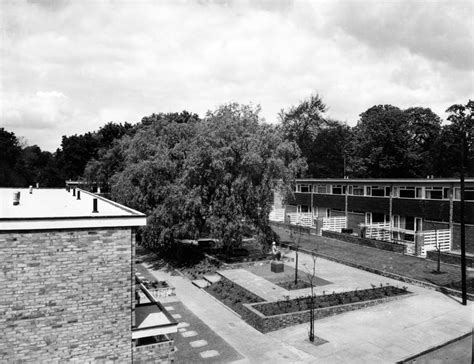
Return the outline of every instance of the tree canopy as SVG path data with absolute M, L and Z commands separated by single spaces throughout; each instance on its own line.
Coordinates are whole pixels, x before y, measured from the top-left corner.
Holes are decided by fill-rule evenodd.
M 227 104 L 210 113 L 202 120 L 192 117 L 178 117 L 174 114 L 147 117 L 132 137 L 122 138 L 118 147 L 123 158 L 123 166 L 114 173 L 110 181 L 113 199 L 145 212 L 150 216 L 151 223 L 145 233 L 145 239 L 162 244 L 167 244 L 178 238 L 196 238 L 207 235 L 220 238 L 226 247 L 230 248 L 239 243 L 247 231 L 254 231 L 262 243 L 271 238 L 272 234 L 267 221 L 273 200 L 273 191 L 276 180 L 284 180 L 286 185 L 306 166 L 295 143 L 285 140 L 274 126 L 262 123 L 259 119 L 259 109 L 237 104 Z

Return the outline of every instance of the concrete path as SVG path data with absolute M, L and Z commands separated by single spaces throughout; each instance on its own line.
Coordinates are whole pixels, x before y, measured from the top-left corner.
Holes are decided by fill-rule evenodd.
M 267 301 L 275 301 L 284 299 L 284 295 L 288 295 L 289 291 L 275 284 L 244 269 L 234 269 L 219 271 L 217 273 L 252 292 Z M 267 269 L 271 269 L 269 265 Z
M 214 298 L 193 285 L 186 279 L 180 276 L 173 276 L 163 271 L 154 271 L 150 269 L 151 273 L 160 280 L 165 280 L 175 287 L 177 296 L 187 307 L 216 333 L 242 355 L 246 358 L 235 362 L 240 364 L 247 363 L 313 363 L 314 359 L 312 355 L 276 339 L 265 335 L 259 332 L 247 324 Z
M 314 356 L 314 363 L 393 363 L 471 332 L 473 319 L 473 303 L 468 301 L 468 306 L 461 305 L 458 298 L 453 298 L 432 290 L 405 284 L 415 295 L 385 304 L 326 318 L 315 322 L 315 335 L 329 342 L 316 347 L 301 339 L 307 335 L 308 324 L 303 324 L 272 332 L 267 334 Z M 317 275 L 327 280 L 336 281 L 345 277 L 344 282 L 337 283 L 335 290 L 350 284 L 350 280 L 354 279 L 356 286 L 364 288 L 372 282 L 376 284 L 380 282 L 402 286 L 401 282 L 389 279 L 370 273 L 318 258 L 317 263 Z M 300 262 L 312 263 L 311 257 L 300 253 Z M 337 276 L 325 276 L 329 272 L 338 273 Z M 322 287 L 327 290 L 329 285 Z
M 333 283 L 317 288 L 318 293 L 327 292 L 369 288 L 372 284 L 376 285 L 388 283 L 400 287 L 405 285 L 415 295 L 385 304 L 326 318 L 315 322 L 315 334 L 328 342 L 318 346 L 311 345 L 307 339 L 308 324 L 303 324 L 272 332 L 265 335 L 252 328 L 216 300 L 180 276 L 173 276 L 161 271 L 152 272 L 158 279 L 167 281 L 176 288 L 177 297 L 198 317 L 245 358 L 237 363 L 393 363 L 449 341 L 471 331 L 473 316 L 473 303 L 468 301 L 468 306 L 461 306 L 459 298 L 446 296 L 438 292 L 411 285 L 319 258 L 316 261 L 316 275 Z M 312 267 L 313 261 L 309 255 L 300 252 L 299 259 L 301 266 Z M 246 273 L 240 272 L 248 280 L 251 276 Z M 266 285 L 272 287 L 271 283 L 266 280 Z M 294 263 L 287 264 L 294 267 Z

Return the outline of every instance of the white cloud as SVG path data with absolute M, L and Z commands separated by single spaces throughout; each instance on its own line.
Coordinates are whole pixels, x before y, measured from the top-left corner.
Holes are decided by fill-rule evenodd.
M 207 110 L 229 101 L 260 103 L 266 120 L 274 123 L 281 108 L 286 108 L 318 91 L 328 106 L 330 115 L 354 124 L 360 113 L 375 104 L 388 103 L 402 107 L 417 105 L 431 107 L 443 117 L 443 112 L 450 104 L 466 102 L 472 95 L 472 47 L 472 29 L 461 20 L 472 5 L 435 1 L 412 5 L 408 9 L 399 2 L 366 3 L 362 2 L 304 1 L 263 1 L 164 1 L 114 2 L 110 1 L 74 2 L 55 1 L 39 2 L 5 2 L 2 30 L 5 40 L 0 47 L 0 66 L 3 101 L 0 124 L 50 150 L 59 146 L 61 135 L 96 130 L 107 121 L 134 122 L 151 113 L 187 110 L 204 115 Z

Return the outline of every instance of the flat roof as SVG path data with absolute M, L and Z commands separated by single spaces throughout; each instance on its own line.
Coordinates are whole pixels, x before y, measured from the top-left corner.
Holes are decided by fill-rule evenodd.
M 25 230 L 71 228 L 126 226 L 141 226 L 146 225 L 146 216 L 139 212 L 107 199 L 81 189 L 76 189 L 76 195 L 73 197 L 73 190 L 59 189 L 33 188 L 31 195 L 28 188 L 0 188 L 0 230 Z M 13 201 L 13 194 L 20 191 L 19 205 L 14 206 Z M 93 212 L 93 199 L 97 199 L 98 212 Z M 80 192 L 80 200 L 77 199 L 77 192 Z
M 421 178 L 346 178 L 348 179 L 340 178 L 298 178 L 295 182 L 322 183 L 341 183 L 378 184 L 382 183 L 387 184 L 428 184 L 432 185 L 439 184 L 460 184 L 460 178 L 434 178 L 430 179 L 426 178 L 425 179 Z M 470 177 L 465 178 L 465 184 L 474 184 L 474 178 Z

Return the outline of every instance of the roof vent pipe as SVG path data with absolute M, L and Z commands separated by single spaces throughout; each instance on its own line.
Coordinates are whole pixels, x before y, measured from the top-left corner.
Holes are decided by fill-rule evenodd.
M 80 195 L 80 191 L 78 189 L 77 194 L 77 200 L 80 200 L 81 199 Z
M 37 181 L 36 185 L 36 189 L 39 189 L 39 183 Z
M 77 189 L 73 188 L 73 196 L 76 196 L 76 190 Z
M 13 195 L 13 205 L 15 206 L 19 205 L 20 201 L 20 192 L 14 192 Z
M 98 202 L 97 198 L 94 198 L 93 201 L 93 209 L 92 213 L 98 213 Z
M 70 192 L 70 186 L 67 185 L 66 187 L 66 191 L 69 192 Z
M 32 194 L 33 188 L 33 187 L 31 184 L 29 187 L 29 194 Z

